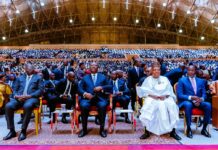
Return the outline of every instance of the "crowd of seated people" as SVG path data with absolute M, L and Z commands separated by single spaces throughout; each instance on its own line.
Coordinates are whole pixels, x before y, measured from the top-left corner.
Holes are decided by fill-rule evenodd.
M 81 109 L 82 129 L 78 136 L 79 138 L 87 135 L 87 119 L 90 106 L 95 104 L 98 108 L 100 129 L 99 133 L 102 138 L 108 136 L 104 129 L 104 125 L 106 113 L 106 107 L 108 104 L 107 92 L 117 96 L 115 101 L 120 100 L 125 109 L 131 102 L 131 109 L 135 111 L 136 95 L 140 95 L 137 90 L 136 86 L 140 83 L 142 95 L 141 97 L 150 97 L 150 102 L 155 103 L 153 100 L 159 100 L 157 106 L 161 105 L 161 101 L 169 100 L 169 103 L 164 103 L 164 105 L 172 105 L 172 102 L 175 98 L 171 87 L 167 91 L 163 91 L 161 84 L 168 87 L 173 85 L 178 82 L 181 87 L 184 84 L 187 88 L 181 88 L 177 94 L 182 103 L 187 101 L 194 105 L 190 106 L 190 104 L 182 105 L 187 112 L 185 117 L 190 121 L 190 111 L 195 107 L 202 109 L 205 113 L 205 118 L 203 122 L 203 129 L 201 134 L 207 137 L 212 136 L 205 130 L 211 117 L 210 90 L 205 87 L 214 75 L 217 81 L 218 74 L 216 70 L 217 61 L 193 61 L 189 62 L 165 61 L 159 58 L 156 64 L 150 61 L 143 61 L 138 57 L 133 57 L 132 62 L 124 61 L 101 60 L 97 63 L 93 61 L 82 61 L 78 59 L 73 59 L 69 61 L 65 59 L 62 61 L 42 61 L 38 60 L 22 64 L 11 62 L 2 62 L 0 70 L 5 78 L 2 84 L 8 84 L 13 91 L 10 100 L 1 107 L 5 112 L 8 128 L 10 131 L 4 140 L 8 140 L 16 136 L 16 133 L 13 120 L 14 110 L 24 107 L 24 114 L 22 117 L 22 130 L 18 137 L 19 142 L 26 139 L 26 132 L 33 108 L 38 106 L 38 98 L 42 95 L 46 99 L 51 112 L 53 112 L 57 103 L 62 103 L 66 104 L 67 109 L 73 109 L 75 106 L 75 95 L 79 93 L 79 100 Z M 173 127 L 160 132 L 159 134 L 170 132 L 170 136 L 178 140 L 182 139 L 175 133 L 175 127 L 178 120 L 178 116 L 174 116 Z M 145 128 L 145 132 L 140 139 L 145 139 L 150 136 L 150 132 L 156 134 L 154 130 L 149 128 L 148 120 L 145 119 L 143 125 Z M 173 108 L 172 113 L 176 113 L 177 104 L 170 107 L 163 108 L 165 113 L 169 112 L 165 108 Z M 148 92 L 153 88 L 164 94 L 156 95 L 157 93 Z M 69 123 L 64 113 L 62 119 L 62 123 Z M 191 128 L 188 129 L 187 137 L 192 138 Z M 151 81 L 151 87 L 147 90 L 147 81 Z M 55 54 L 49 50 L 43 54 Z M 128 123 L 130 122 L 127 116 L 125 116 L 125 122 Z M 126 93 L 125 103 L 122 96 Z M 107 53 L 107 51 L 113 51 L 115 50 L 100 50 Z M 201 87 L 200 92 L 197 92 L 197 87 Z M 197 81 L 191 81 L 193 77 Z M 163 118 L 156 116 L 158 120 Z M 63 52 L 58 51 L 57 55 Z M 126 51 L 121 49 L 119 52 Z M 156 113 L 154 110 L 150 113 Z M 188 122 L 189 127 L 192 124 Z M 93 57 L 98 54 L 94 53 Z M 41 54 L 36 56 L 39 58 Z M 120 88 L 119 84 L 123 85 Z
M 79 59 L 96 58 L 102 59 L 100 58 L 108 58 L 112 59 L 117 58 L 117 59 L 121 58 L 125 58 L 126 53 L 127 54 L 138 55 L 142 58 L 156 58 L 157 56 L 163 58 L 182 58 L 186 59 L 195 58 L 204 58 L 213 59 L 217 57 L 218 55 L 217 49 L 185 49 L 142 49 L 144 48 L 136 49 L 117 49 L 101 48 L 99 49 L 47 49 L 30 49 L 24 50 L 18 49 L 1 49 L 0 55 L 4 55 L 7 54 L 9 59 L 10 58 L 21 58 L 46 59 L 44 58 L 49 59 L 56 58 L 67 59 L 73 57 L 71 56 L 75 56 Z

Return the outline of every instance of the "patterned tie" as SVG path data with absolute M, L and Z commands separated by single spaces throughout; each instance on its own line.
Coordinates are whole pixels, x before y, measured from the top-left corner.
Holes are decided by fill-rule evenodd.
M 93 73 L 92 78 L 94 84 L 95 86 L 96 80 L 96 75 L 94 74 Z
M 116 81 L 113 81 L 113 93 L 117 93 L 118 91 L 116 84 Z
M 197 90 L 196 85 L 195 78 L 189 78 L 192 80 L 190 80 L 195 94 L 196 94 Z

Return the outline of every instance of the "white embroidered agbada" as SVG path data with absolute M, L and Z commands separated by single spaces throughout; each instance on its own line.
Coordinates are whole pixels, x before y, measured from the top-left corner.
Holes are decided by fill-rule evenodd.
M 176 101 L 176 97 L 173 91 L 173 89 L 169 81 L 166 77 L 162 76 L 158 78 L 153 78 L 152 76 L 148 76 L 144 81 L 141 87 L 137 87 L 136 89 L 137 93 L 140 98 L 144 98 L 144 103 L 141 110 L 141 114 L 139 118 L 142 123 L 143 127 L 144 125 L 148 131 L 157 135 L 160 135 L 171 132 L 173 128 L 175 128 L 177 123 L 179 120 L 179 110 L 177 105 L 175 101 Z M 156 100 L 148 96 L 149 95 L 162 96 L 169 95 L 169 97 L 162 101 L 163 100 Z

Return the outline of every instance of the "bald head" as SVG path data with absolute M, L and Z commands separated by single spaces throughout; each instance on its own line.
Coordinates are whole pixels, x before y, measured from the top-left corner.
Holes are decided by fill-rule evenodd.
M 75 73 L 71 71 L 69 73 L 68 71 L 67 78 L 68 80 L 72 82 L 75 80 Z

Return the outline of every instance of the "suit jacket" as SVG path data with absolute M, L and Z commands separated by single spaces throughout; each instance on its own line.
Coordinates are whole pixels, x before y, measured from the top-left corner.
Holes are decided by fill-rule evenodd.
M 53 85 L 51 81 L 51 80 L 47 80 L 46 82 L 45 80 L 45 94 L 51 93 L 49 94 L 55 94 L 53 95 L 57 94 L 56 87 L 59 81 L 55 80 L 52 80 L 53 81 Z
M 13 82 L 12 80 L 12 86 L 10 86 L 12 90 L 13 93 L 9 96 L 12 97 L 13 97 L 15 92 L 15 87 L 17 80 L 16 82 L 16 78 Z M 10 79 L 7 83 L 9 86 L 9 83 Z
M 67 66 L 67 70 L 66 73 L 69 73 L 67 72 L 73 71 L 74 73 L 74 69 L 70 66 Z M 64 72 L 65 66 L 62 66 L 60 70 L 61 70 L 63 78 L 64 78 Z
M 144 72 L 142 68 L 139 68 L 139 77 L 136 71 L 135 67 L 132 67 L 128 72 L 128 88 L 130 89 L 134 88 L 132 89 L 135 89 L 135 86 L 139 81 L 142 76 L 143 78 Z
M 77 79 L 80 80 L 85 76 L 85 71 L 79 68 L 76 73 Z
M 59 97 L 63 94 L 64 94 L 67 84 L 67 79 L 66 78 L 61 80 L 57 83 L 56 88 L 56 90 Z M 78 83 L 74 81 L 73 83 L 72 81 L 71 91 L 70 92 L 72 99 L 74 99 L 75 100 L 78 88 Z
M 91 74 L 84 76 L 82 80 L 79 82 L 78 89 L 80 95 L 81 95 L 82 97 L 85 92 L 90 93 L 93 95 L 97 96 L 99 99 L 104 100 L 108 100 L 108 93 L 112 93 L 112 85 L 106 77 L 106 76 L 100 73 L 97 73 L 97 77 L 95 85 L 94 84 L 92 79 Z M 103 92 L 98 93 L 94 93 L 94 88 L 98 86 L 102 86 L 103 90 Z
M 174 69 L 166 73 L 164 76 L 168 78 L 172 86 L 176 83 L 177 83 L 180 78 L 184 75 L 184 73 L 181 68 L 178 68 Z
M 197 89 L 196 94 L 195 93 L 190 80 L 189 81 L 189 77 L 183 77 L 179 80 L 177 88 L 177 94 L 179 105 L 179 107 L 182 107 L 182 102 L 185 101 L 189 101 L 189 96 L 195 96 L 202 97 L 205 101 L 207 97 L 206 95 L 205 82 L 205 81 L 199 78 L 195 77 L 196 81 L 196 85 Z
M 45 80 L 49 80 L 49 73 L 48 68 L 46 68 L 42 70 L 43 75 Z M 51 69 L 51 71 L 52 71 L 52 70 Z
M 43 81 L 41 77 L 42 76 L 36 75 L 38 74 L 33 74 L 28 86 L 27 94 L 32 96 L 34 98 L 38 98 L 42 95 L 44 87 L 43 85 Z M 26 79 L 27 75 L 25 74 L 24 74 L 19 77 L 18 77 L 16 82 L 15 87 L 14 95 L 23 95 L 23 94 L 25 87 L 26 83 Z
M 126 83 L 125 80 L 121 79 L 118 79 L 118 87 L 117 87 L 120 93 L 121 91 L 123 94 L 124 95 L 130 95 L 130 93 L 129 88 L 128 88 Z M 113 86 L 113 80 L 110 81 Z

